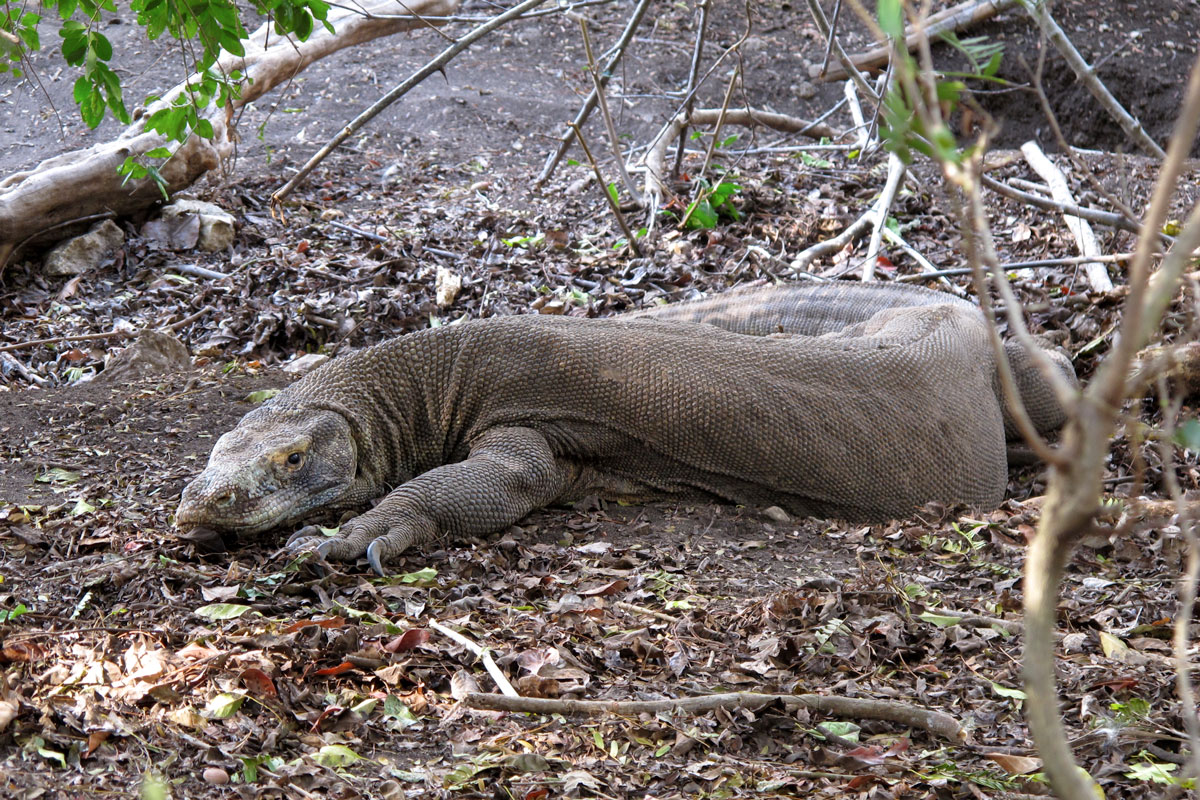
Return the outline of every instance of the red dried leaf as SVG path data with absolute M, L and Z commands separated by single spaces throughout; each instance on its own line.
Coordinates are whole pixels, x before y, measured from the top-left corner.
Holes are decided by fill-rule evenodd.
M 610 596 L 627 588 L 629 583 L 623 579 L 617 579 L 606 584 L 580 591 L 581 596 Z
M 313 674 L 320 676 L 324 676 L 339 675 L 352 670 L 356 669 L 355 665 L 347 661 L 336 666 L 318 670 Z
M 32 662 L 40 660 L 44 657 L 45 651 L 40 645 L 31 641 L 6 641 L 0 649 L 0 661 L 9 662 Z
M 250 693 L 258 697 L 274 698 L 279 695 L 271 677 L 262 670 L 255 668 L 246 668 L 239 677 L 242 684 Z
M 429 632 L 424 629 L 410 629 L 403 634 L 391 640 L 383 645 L 383 649 L 388 652 L 395 653 L 412 649 L 419 645 L 425 644 L 429 640 L 430 636 Z
M 109 736 L 111 732 L 104 730 L 97 730 L 91 732 L 88 736 L 87 743 L 87 747 L 83 755 L 87 757 L 91 756 L 95 751 Z
M 307 627 L 314 626 L 329 629 L 339 628 L 345 626 L 345 620 L 340 617 L 335 617 L 319 620 L 304 620 L 298 621 L 289 625 L 284 628 L 284 633 L 294 633 Z

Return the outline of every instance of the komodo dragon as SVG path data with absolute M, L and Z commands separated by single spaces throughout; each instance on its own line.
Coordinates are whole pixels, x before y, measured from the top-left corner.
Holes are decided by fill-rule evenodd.
M 349 561 L 364 555 L 380 575 L 391 556 L 441 536 L 496 532 L 542 506 L 595 494 L 626 499 L 696 495 L 738 503 L 782 506 L 793 513 L 872 521 L 906 516 L 930 500 L 994 507 L 1007 486 L 1006 439 L 1014 436 L 1000 397 L 995 362 L 982 315 L 972 303 L 943 293 L 898 285 L 838 283 L 757 289 L 600 320 L 531 315 L 492 318 L 417 332 L 332 360 L 281 392 L 218 439 L 205 470 L 184 489 L 176 518 L 179 527 L 255 532 L 301 521 L 321 510 L 357 509 L 384 498 L 315 548 L 324 557 Z M 1023 350 L 1012 344 L 1007 351 L 1034 423 L 1042 432 L 1061 426 L 1064 413 Z M 1048 351 L 1064 374 L 1074 381 L 1072 366 L 1061 353 Z M 290 540 L 299 549 L 316 543 L 306 527 Z

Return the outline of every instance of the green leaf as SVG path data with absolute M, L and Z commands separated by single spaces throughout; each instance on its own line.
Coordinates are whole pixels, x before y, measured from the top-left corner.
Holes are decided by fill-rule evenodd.
M 201 712 L 201 716 L 210 719 L 225 719 L 231 717 L 240 709 L 246 698 L 245 693 L 232 692 L 220 693 L 210 700 L 206 706 Z
M 164 159 L 172 157 L 172 153 L 169 148 L 163 147 L 158 147 L 146 152 L 144 155 L 145 158 L 160 158 Z
M 39 482 L 66 485 L 70 485 L 76 483 L 80 480 L 80 473 L 58 467 L 54 467 L 39 475 L 34 480 Z
M 323 766 L 333 768 L 345 766 L 364 759 L 347 746 L 334 744 L 324 746 L 312 756 L 315 762 Z
M 407 584 L 420 584 L 429 585 L 433 584 L 438 573 L 436 569 L 432 567 L 427 567 L 414 572 L 406 573 L 400 576 L 400 582 Z
M 90 504 L 82 498 L 78 498 L 75 505 L 71 511 L 69 512 L 70 516 L 75 517 L 85 515 L 95 511 L 96 507 Z
M 956 617 L 937 615 L 930 612 L 924 612 L 917 617 L 920 619 L 941 628 L 946 628 L 959 624 L 960 619 Z
M 614 182 L 607 185 L 607 191 L 614 204 L 619 203 L 619 195 L 616 183 Z
M 828 734 L 852 741 L 858 741 L 861 729 L 859 726 L 854 723 L 845 721 L 830 721 L 821 723 L 815 727 L 817 731 L 824 734 Z
M 14 619 L 29 612 L 29 609 L 22 603 L 18 603 L 12 610 L 4 610 L 0 609 L 0 623 L 5 623 L 10 622 Z
M 1027 699 L 1024 691 L 1019 689 L 1012 689 L 993 682 L 989 682 L 992 689 L 1000 696 L 1012 699 L 1023 700 Z
M 241 616 L 248 612 L 254 610 L 249 606 L 241 604 L 225 603 L 217 603 L 200 607 L 193 612 L 198 616 L 213 620 L 235 619 Z
M 900 0 L 878 0 L 877 9 L 877 15 L 881 29 L 894 40 L 901 40 L 904 35 L 904 21 L 902 8 Z
M 278 389 L 265 389 L 252 392 L 244 398 L 246 401 L 252 403 L 259 404 L 277 395 L 282 390 Z
M 1179 784 L 1179 779 L 1170 774 L 1178 769 L 1178 765 L 1170 763 L 1147 762 L 1134 764 L 1129 771 L 1125 773 L 1125 777 L 1135 780 L 1161 784 L 1174 785 Z
M 105 106 L 104 98 L 101 93 L 93 88 L 84 98 L 80 105 L 80 111 L 82 119 L 89 128 L 96 128 L 103 119 Z
M 1186 421 L 1182 425 L 1178 427 L 1174 433 L 1173 440 L 1176 444 L 1189 450 L 1200 452 L 1200 420 L 1194 418 Z
M 111 42 L 103 34 L 96 32 L 89 33 L 89 49 L 100 59 L 104 61 L 111 60 L 113 52 Z
M 686 227 L 690 229 L 700 229 L 705 230 L 715 228 L 719 220 L 719 216 L 708 199 L 701 199 L 690 204 L 685 215 L 687 222 Z

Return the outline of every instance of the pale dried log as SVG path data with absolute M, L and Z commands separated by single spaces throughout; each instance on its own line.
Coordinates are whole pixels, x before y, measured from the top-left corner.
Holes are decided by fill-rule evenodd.
M 446 636 L 475 654 L 484 664 L 485 668 L 496 683 L 505 697 L 520 697 L 516 691 L 490 655 L 487 649 L 477 644 L 458 632 L 431 619 L 428 624 L 431 628 Z
M 1062 172 L 1048 159 L 1035 142 L 1029 141 L 1022 145 L 1021 150 L 1029 164 L 1048 185 L 1053 199 L 1064 204 L 1077 204 Z M 1081 255 L 1088 257 L 1101 256 L 1099 244 L 1091 227 L 1085 220 L 1070 214 L 1064 214 L 1064 220 L 1074 239 Z M 1114 288 L 1104 264 L 1092 260 L 1083 265 L 1084 270 L 1092 289 L 1101 292 L 1109 292 Z
M 153 149 L 168 145 L 163 136 L 145 131 L 145 121 L 158 109 L 167 107 L 187 87 L 184 82 L 168 92 L 113 141 L 47 159 L 30 170 L 19 172 L 0 180 L 0 266 L 18 243 L 37 242 L 41 232 L 61 227 L 72 220 L 103 212 L 125 215 L 144 209 L 161 199 L 158 190 L 150 180 L 124 182 L 116 170 L 129 157 L 138 157 Z M 344 48 L 430 24 L 419 17 L 442 16 L 455 12 L 460 0 L 388 0 L 361 10 L 332 10 L 329 17 L 337 32 L 331 34 L 319 26 L 305 43 L 275 34 L 267 23 L 244 41 L 245 57 L 223 56 L 216 67 L 226 73 L 241 69 L 250 80 L 242 86 L 241 96 L 225 108 L 210 107 L 202 114 L 213 125 L 214 135 L 210 141 L 191 135 L 159 169 L 171 192 L 186 188 L 233 153 L 235 135 L 231 130 L 233 112 L 291 78 L 310 64 Z M 385 19 L 371 14 L 390 14 Z
M 643 701 L 608 701 L 514 697 L 501 695 L 473 693 L 464 698 L 464 706 L 477 709 L 547 714 L 624 715 L 668 713 L 677 711 L 693 714 L 707 713 L 717 709 L 745 709 L 753 711 L 778 702 L 788 709 L 803 708 L 842 717 L 883 720 L 921 729 L 954 743 L 962 743 L 967 735 L 957 720 L 947 714 L 893 701 L 808 694 L 765 694 L 749 692 L 735 692 L 684 698 Z
M 916 47 L 922 34 L 932 39 L 947 31 L 959 31 L 986 20 L 1015 5 L 1016 0 L 970 0 L 929 16 L 921 32 L 906 28 L 906 48 L 910 51 Z M 888 62 L 890 51 L 888 44 L 849 57 L 850 63 L 860 70 L 869 70 L 883 66 Z M 819 77 L 825 81 L 841 80 L 847 77 L 847 71 L 841 66 L 836 66 Z

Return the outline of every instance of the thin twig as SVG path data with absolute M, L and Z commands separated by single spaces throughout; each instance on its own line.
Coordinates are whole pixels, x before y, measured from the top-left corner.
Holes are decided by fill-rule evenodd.
M 103 333 L 81 334 L 31 340 L 0 346 L 0 352 L 7 352 L 39 346 L 84 341 L 93 341 L 114 338 L 126 338 L 135 335 L 136 331 L 130 331 L 116 329 Z
M 698 174 L 701 178 L 705 175 L 710 164 L 717 143 L 728 115 L 729 105 L 742 74 L 740 65 L 734 69 L 726 88 L 719 114 L 711 135 L 704 159 Z M 686 125 L 679 135 L 680 148 L 678 152 L 682 152 L 686 135 Z M 678 172 L 678 163 L 675 171 Z
M 178 263 L 168 267 L 169 270 L 185 274 L 217 280 L 221 280 L 230 277 L 230 275 L 193 264 L 182 263 Z
M 1103 256 L 1093 257 L 1077 256 L 1000 264 L 999 269 L 1005 273 L 1015 271 L 1056 266 L 1067 266 L 1085 263 L 1090 261 L 1113 262 L 1126 261 L 1132 256 L 1130 252 Z M 972 273 L 972 268 L 967 267 L 939 270 L 902 276 L 895 279 L 899 282 L 914 282 L 935 277 L 944 277 L 968 275 Z
M 1094 70 L 1081 55 L 1052 16 L 1044 0 L 1017 0 L 1038 25 L 1044 35 L 1055 47 L 1082 83 L 1136 145 L 1149 155 L 1161 159 L 1167 155 L 1158 144 L 1151 139 L 1139 121 L 1126 110 L 1096 75 Z
M 505 697 L 519 698 L 519 695 L 491 657 L 487 648 L 482 647 L 461 634 L 434 620 L 429 620 L 428 626 L 439 632 L 471 651 L 482 661 L 485 667 Z
M 549 156 L 534 185 L 540 186 L 548 180 L 574 141 L 577 129 L 584 124 L 598 103 L 599 93 L 593 89 L 560 141 L 554 153 Z M 599 77 L 602 86 L 606 86 L 610 79 L 613 70 L 620 61 L 634 34 L 653 0 L 639 0 L 624 29 L 621 36 L 611 52 Z
M 922 27 L 925 39 L 935 38 L 946 32 L 960 30 L 994 16 L 1015 4 L 1015 0 L 970 0 L 929 16 Z M 885 44 L 865 52 L 847 57 L 851 64 L 862 70 L 870 70 L 889 62 L 890 44 Z M 910 26 L 905 30 L 905 48 L 910 51 L 918 46 L 922 32 Z M 820 76 L 825 81 L 841 80 L 848 76 L 843 69 L 834 68 L 827 73 L 823 70 Z
M 836 57 L 846 71 L 846 76 L 853 80 L 862 95 L 871 99 L 873 103 L 878 103 L 880 98 L 876 94 L 863 75 L 851 62 L 848 56 L 834 35 L 831 27 L 818 0 L 807 0 L 808 7 L 821 35 L 831 42 Z
M 617 601 L 614 605 L 618 608 L 632 613 L 649 616 L 664 622 L 671 624 L 679 623 L 679 619 L 658 611 L 624 601 Z
M 596 701 L 570 699 L 514 698 L 491 694 L 470 694 L 462 701 L 468 708 L 546 714 L 612 714 L 624 716 L 678 712 L 701 714 L 718 709 L 732 710 L 737 709 L 758 710 L 770 704 L 779 703 L 789 709 L 805 708 L 816 712 L 845 717 L 885 720 L 920 729 L 955 743 L 964 742 L 966 735 L 958 721 L 947 714 L 893 701 L 808 694 L 764 694 L 749 692 L 736 692 L 694 697 L 645 701 Z
M 326 223 L 333 227 L 353 234 L 360 237 L 379 243 L 384 243 L 388 242 L 387 237 L 381 236 L 364 230 L 360 228 L 333 220 L 331 220 Z
M 610 192 L 597 163 L 592 154 L 580 129 L 576 127 L 571 123 L 579 143 L 592 167 L 599 187 L 625 236 L 631 250 L 636 256 L 641 257 L 642 253 L 630 228 L 619 206 Z
M 638 206 L 642 205 L 642 196 L 628 173 L 613 119 L 609 109 L 604 87 L 601 83 L 596 71 L 596 66 L 586 19 L 580 15 L 579 20 L 583 39 L 589 74 L 592 79 L 612 153 L 615 159 L 617 171 L 628 193 Z
M 167 326 L 170 330 L 177 331 L 196 321 L 206 314 L 214 310 L 213 306 L 207 304 L 205 307 Z
M 841 0 L 835 0 L 835 4 L 829 24 L 829 29 L 826 39 L 826 44 L 820 69 L 818 75 L 823 77 L 826 73 L 828 68 L 834 41 L 836 37 L 838 23 L 840 18 L 841 6 Z
M 697 81 L 701 64 L 711 4 L 711 0 L 698 0 L 698 5 L 700 12 L 700 18 L 689 73 L 684 110 L 685 118 L 689 117 L 694 107 L 697 88 Z M 686 123 L 678 138 L 678 145 L 672 175 L 675 179 L 679 175 L 686 147 L 687 133 Z
M 1088 221 L 1136 233 L 1141 229 L 1139 223 L 1120 214 L 1082 207 L 1074 204 L 1061 202 L 1018 190 L 987 175 L 981 175 L 981 181 L 984 186 L 1011 199 L 1026 203 L 1045 210 L 1057 211 L 1075 216 Z

